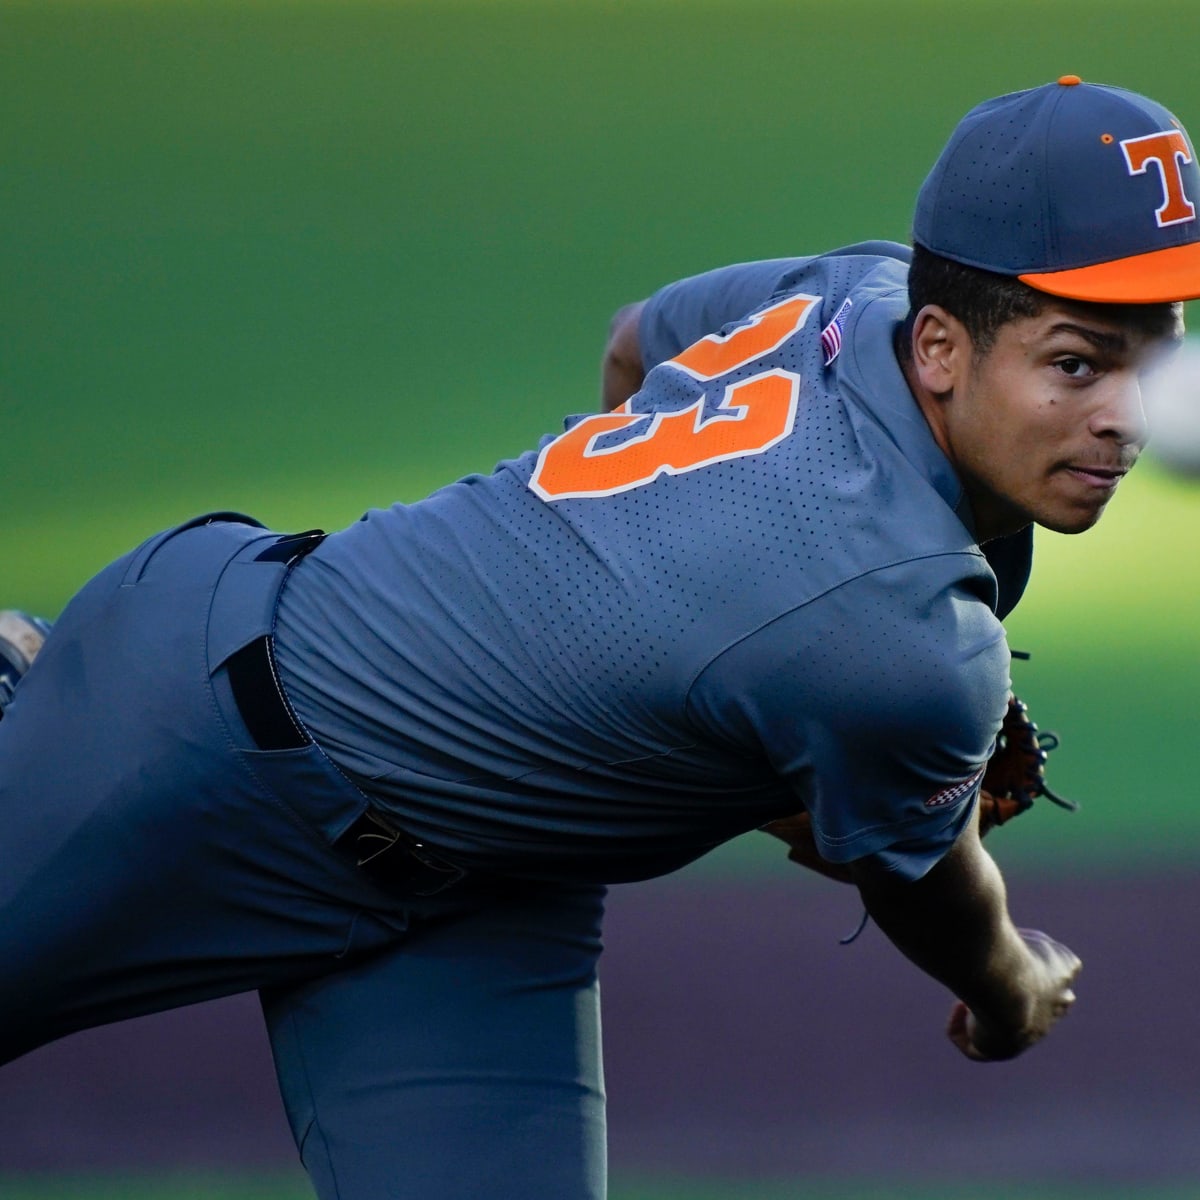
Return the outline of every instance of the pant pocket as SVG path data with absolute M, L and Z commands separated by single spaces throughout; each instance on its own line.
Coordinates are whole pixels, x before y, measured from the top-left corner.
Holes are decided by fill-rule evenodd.
M 192 529 L 215 523 L 235 523 L 248 525 L 257 528 L 265 528 L 262 523 L 247 515 L 230 511 L 217 511 L 198 516 L 151 536 L 130 554 L 129 561 L 120 586 L 133 587 L 139 582 L 154 555 L 169 541 L 177 535 Z

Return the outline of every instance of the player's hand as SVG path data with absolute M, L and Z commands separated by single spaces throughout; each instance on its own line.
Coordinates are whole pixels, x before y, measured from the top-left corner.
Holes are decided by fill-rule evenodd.
M 789 846 L 788 860 L 840 882 L 853 883 L 853 876 L 849 867 L 845 864 L 832 863 L 824 859 L 818 851 L 809 814 L 803 809 L 791 816 L 773 821 L 761 827 L 761 831 L 780 839 Z
M 1011 1059 L 1041 1040 L 1070 1009 L 1076 999 L 1072 986 L 1082 968 L 1082 962 L 1069 948 L 1039 931 L 1022 929 L 1017 931 L 1026 950 L 1026 963 L 1019 975 L 1014 1003 L 1007 1005 L 1005 1013 L 978 1016 L 959 1000 L 952 1011 L 946 1031 L 950 1041 L 967 1057 L 976 1061 L 995 1061 Z

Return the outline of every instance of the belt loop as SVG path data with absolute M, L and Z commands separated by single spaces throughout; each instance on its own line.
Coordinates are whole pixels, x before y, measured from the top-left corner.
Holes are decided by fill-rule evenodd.
M 320 528 L 280 537 L 254 557 L 256 562 L 281 562 L 290 567 L 317 547 L 327 535 Z

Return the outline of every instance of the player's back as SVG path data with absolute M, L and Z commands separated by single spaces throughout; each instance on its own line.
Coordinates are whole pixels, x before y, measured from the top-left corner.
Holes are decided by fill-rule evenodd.
M 487 475 L 462 479 L 417 504 L 373 511 L 303 560 L 281 603 L 281 670 L 298 709 L 336 761 L 377 794 L 389 798 L 411 830 L 458 852 L 509 844 L 521 855 L 577 841 L 585 857 L 611 840 L 625 845 L 631 875 L 643 873 L 636 846 L 656 862 L 668 842 L 681 861 L 796 804 L 759 747 L 700 730 L 689 707 L 692 688 L 714 659 L 778 619 L 885 566 L 929 556 L 965 557 L 951 572 L 988 574 L 948 495 L 897 445 L 894 414 L 880 415 L 854 393 L 873 389 L 848 355 L 841 373 L 827 371 L 818 321 L 846 297 L 820 294 L 821 272 L 808 271 L 797 289 L 768 306 L 785 310 L 777 345 L 742 362 L 735 336 L 653 370 L 625 413 L 572 418 L 565 434 Z M 876 321 L 886 353 L 888 405 L 912 403 L 890 352 L 890 331 L 903 310 L 903 270 L 886 262 L 860 265 L 854 322 Z M 626 827 L 612 816 L 624 806 L 637 815 Z

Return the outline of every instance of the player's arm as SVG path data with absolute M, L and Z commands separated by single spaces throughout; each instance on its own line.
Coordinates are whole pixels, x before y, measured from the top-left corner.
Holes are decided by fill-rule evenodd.
M 724 650 L 694 684 L 689 709 L 700 726 L 743 746 L 762 745 L 779 776 L 791 782 L 804 813 L 795 831 L 790 817 L 766 827 L 789 844 L 810 832 L 809 854 L 797 860 L 858 885 L 870 914 L 904 954 L 957 996 L 948 1034 L 969 1058 L 1009 1058 L 1036 1042 L 1066 1010 L 1079 960 L 1045 936 L 1017 931 L 1008 914 L 1004 883 L 978 836 L 978 787 L 1006 709 L 1009 655 L 1003 632 L 980 590 L 986 582 L 973 555 L 948 555 L 894 564 L 829 591 Z M 837 633 L 836 653 L 826 643 Z
M 613 316 L 602 361 L 601 382 L 601 411 L 612 411 L 640 389 L 645 375 L 639 336 L 639 321 L 646 302 L 640 301 L 623 307 Z
M 955 1045 L 972 1060 L 1011 1059 L 1040 1040 L 1075 1001 L 1071 986 L 1082 964 L 1070 950 L 1040 932 L 1016 929 L 1009 915 L 1004 884 L 999 869 L 982 846 L 974 819 L 962 832 L 945 856 L 920 879 L 908 880 L 881 866 L 874 858 L 849 865 L 870 916 L 904 955 L 958 997 L 947 1031 Z

